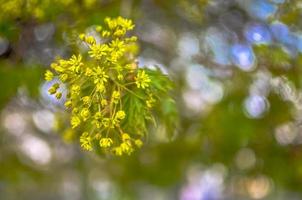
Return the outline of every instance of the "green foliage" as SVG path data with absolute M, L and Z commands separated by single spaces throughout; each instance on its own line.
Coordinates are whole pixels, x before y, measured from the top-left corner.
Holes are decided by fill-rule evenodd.
M 287 69 L 291 64 L 291 59 L 288 53 L 280 46 L 273 45 L 273 46 L 264 45 L 260 45 L 254 47 L 257 58 L 259 62 L 258 64 L 261 66 L 262 65 L 269 67 L 273 72 L 278 72 L 279 70 L 279 73 Z
M 151 79 L 151 83 L 150 88 L 152 91 L 156 91 L 155 94 L 157 94 L 156 99 L 158 103 L 155 107 L 158 119 L 157 118 L 158 123 L 163 125 L 164 128 L 165 126 L 165 132 L 170 139 L 176 132 L 175 131 L 175 126 L 176 128 L 179 121 L 178 120 L 178 112 L 176 108 L 175 101 L 171 96 L 172 94 L 168 91 L 171 91 L 174 86 L 167 76 L 162 74 L 159 69 L 155 70 L 148 70 L 147 73 Z
M 40 86 L 42 80 L 41 77 L 43 71 L 40 66 L 23 66 L 19 64 L 13 66 L 12 68 L 11 63 L 7 62 L 1 62 L 0 73 L 0 84 L 3 88 L 0 96 L 0 108 L 2 108 L 11 98 L 15 96 L 18 90 L 18 89 L 23 88 L 27 91 L 30 96 L 34 97 L 38 97 L 39 93 L 39 84 Z

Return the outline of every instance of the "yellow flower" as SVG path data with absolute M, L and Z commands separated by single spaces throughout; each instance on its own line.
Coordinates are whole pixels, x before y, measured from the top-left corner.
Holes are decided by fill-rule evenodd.
M 145 89 L 143 88 L 149 87 L 149 84 L 151 81 L 149 77 L 145 72 L 144 70 L 139 70 L 136 77 L 135 78 L 135 82 L 138 88 L 140 88 Z
M 96 133 L 95 135 L 95 139 L 100 140 L 101 138 L 101 134 L 100 133 Z
M 105 91 L 105 87 L 103 83 L 98 83 L 96 86 L 96 91 L 102 93 Z
M 101 45 L 99 44 L 95 44 L 91 46 L 90 49 L 91 49 L 88 53 L 90 56 L 91 57 L 96 59 L 99 60 L 104 56 L 106 56 L 109 49 L 109 47 L 105 44 Z
M 131 139 L 129 135 L 130 134 L 124 133 L 122 135 L 122 140 L 125 141 L 130 140 Z
M 76 96 L 80 94 L 80 86 L 75 84 L 76 85 L 72 85 L 71 90 L 71 95 L 76 95 Z
M 117 112 L 115 118 L 116 116 L 116 118 L 121 120 L 125 118 L 126 115 L 124 111 L 122 110 L 121 110 Z
M 110 46 L 113 50 L 118 51 L 124 51 L 125 49 L 125 42 L 119 39 L 117 39 L 113 40 L 110 44 Z
M 118 29 L 112 34 L 117 37 L 121 37 L 125 35 L 126 31 L 125 29 Z
M 149 96 L 149 98 L 146 102 L 146 104 L 148 108 L 152 108 L 153 106 L 156 101 L 152 96 Z
M 101 84 L 106 83 L 109 77 L 106 73 L 104 69 L 105 68 L 102 68 L 98 66 L 94 71 L 94 83 L 97 84 Z
M 86 35 L 82 33 L 82 34 L 79 35 L 79 37 L 81 40 L 85 40 L 86 36 Z
M 143 144 L 143 143 L 140 139 L 136 139 L 134 142 L 136 146 L 140 148 Z
M 55 87 L 53 88 L 58 89 L 60 87 L 59 83 L 55 83 L 55 85 L 54 83 L 52 87 Z
M 90 112 L 88 108 L 83 108 L 80 113 L 81 117 L 82 117 L 83 121 L 85 121 L 89 118 L 90 114 Z
M 106 37 L 105 38 L 110 36 L 110 32 L 106 30 L 102 31 L 102 35 L 101 33 L 102 37 Z
M 115 126 L 117 123 L 118 122 L 114 119 L 106 117 L 103 117 L 102 120 L 102 122 L 101 122 L 103 126 L 104 127 L 110 129 L 116 128 L 115 127 Z
M 123 153 L 123 151 L 121 147 L 115 147 L 113 150 L 114 154 L 118 156 L 121 156 Z
M 91 121 L 91 123 L 93 126 L 94 124 L 97 129 L 101 128 L 102 124 L 97 120 L 95 120 Z
M 120 17 L 118 17 L 117 20 L 119 25 L 121 26 L 128 31 L 133 29 L 135 26 L 132 21 L 132 20 L 127 19 Z
M 135 36 L 133 36 L 129 38 L 126 38 L 126 41 L 131 42 L 135 42 L 139 39 Z
M 69 66 L 70 65 L 69 69 L 74 72 L 77 73 L 79 73 L 81 66 L 83 66 L 83 64 L 81 60 L 82 60 L 82 56 L 80 55 L 78 55 L 78 57 L 74 55 L 73 55 L 69 61 L 68 62 Z
M 59 77 L 62 82 L 66 82 L 66 81 L 68 78 L 68 74 L 63 74 L 59 76 Z
M 97 32 L 101 32 L 102 30 L 102 26 L 98 25 L 97 27 L 96 25 L 96 30 Z
M 103 107 L 107 105 L 108 103 L 106 99 L 102 99 L 101 102 L 101 104 Z
M 102 113 L 100 112 L 96 112 L 94 116 L 95 120 L 99 120 L 102 119 Z
M 89 77 L 90 76 L 93 74 L 93 70 L 92 69 L 88 67 L 87 69 L 86 67 L 85 75 Z
M 105 19 L 105 23 L 108 25 L 109 29 L 113 30 L 114 29 L 118 26 L 116 25 L 118 25 L 116 20 L 112 20 L 112 19 L 108 17 L 106 18 Z
M 100 146 L 104 148 L 106 148 L 110 147 L 113 143 L 112 139 L 110 138 L 103 138 L 101 139 L 100 140 Z
M 123 152 L 124 152 L 128 154 L 132 153 L 133 149 L 130 143 L 126 142 L 122 142 L 120 146 Z
M 57 89 L 56 88 L 52 86 L 52 88 L 51 86 L 48 90 L 49 94 L 51 94 L 51 95 L 56 93 L 57 91 Z
M 86 105 L 90 104 L 91 100 L 91 97 L 89 96 L 85 96 L 81 98 L 83 99 L 82 100 L 84 104 L 85 105 Z
M 58 90 L 60 86 L 59 83 L 56 83 L 52 85 L 48 90 L 49 94 L 53 95 L 53 94 L 57 93 L 57 89 Z
M 120 98 L 120 92 L 118 91 L 113 91 L 112 96 L 112 102 L 114 103 L 118 103 L 118 102 Z
M 64 65 L 59 64 L 55 63 L 53 63 L 49 66 L 57 72 L 60 73 L 62 73 L 66 70 Z
M 50 70 L 47 70 L 45 73 L 45 80 L 47 81 L 51 81 L 53 79 L 54 75 Z
M 122 81 L 123 79 L 124 81 L 124 77 L 123 74 L 118 74 L 118 80 Z
M 110 124 L 110 119 L 108 118 L 103 118 L 102 123 L 105 128 L 108 128 Z
M 72 106 L 72 102 L 73 101 L 69 100 L 65 102 L 64 105 L 66 108 L 70 108 Z
M 57 92 L 55 96 L 57 99 L 61 99 L 62 95 L 62 93 L 61 92 Z
M 79 109 L 77 108 L 73 108 L 72 110 L 72 114 L 77 114 L 79 111 Z
M 84 132 L 80 137 L 80 144 L 83 149 L 88 151 L 92 151 L 93 147 L 92 149 L 92 142 L 91 144 L 92 139 L 89 135 L 88 132 Z
M 85 42 L 91 45 L 95 45 L 96 43 L 96 41 L 94 37 L 92 36 L 87 36 L 89 37 L 85 37 Z
M 75 116 L 72 116 L 71 119 L 71 124 L 72 128 L 75 128 L 80 125 L 81 121 L 79 117 Z

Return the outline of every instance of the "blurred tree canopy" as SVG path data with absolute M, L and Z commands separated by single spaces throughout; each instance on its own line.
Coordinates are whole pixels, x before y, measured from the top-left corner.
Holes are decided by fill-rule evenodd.
M 302 8 L 300 0 L 232 0 L 228 1 L 212 0 L 168 0 L 164 1 L 156 0 L 13 0 L 1 1 L 0 28 L 0 124 L 0 199 L 10 200 L 19 199 L 179 199 L 183 200 L 230 199 L 302 199 L 302 70 L 302 26 L 301 22 Z M 136 61 L 139 66 L 149 67 L 150 73 L 159 72 L 150 70 L 158 69 L 172 80 L 174 91 L 170 94 L 173 99 L 160 99 L 154 110 L 159 114 L 155 120 L 157 126 L 148 128 L 149 133 L 144 146 L 129 156 L 118 157 L 105 155 L 101 152 L 84 152 L 79 148 L 78 139 L 74 137 L 66 124 L 67 113 L 63 106 L 63 100 L 58 101 L 46 92 L 51 85 L 43 80 L 43 74 L 58 57 L 68 58 L 79 50 L 85 53 L 85 49 L 78 41 L 79 33 L 95 36 L 95 26 L 102 25 L 105 18 L 119 16 L 132 19 L 136 25 L 134 33 L 138 38 L 140 52 Z M 158 87 L 169 86 L 165 79 L 153 78 Z M 175 99 L 177 110 L 172 107 Z M 130 121 L 136 121 L 135 115 Z

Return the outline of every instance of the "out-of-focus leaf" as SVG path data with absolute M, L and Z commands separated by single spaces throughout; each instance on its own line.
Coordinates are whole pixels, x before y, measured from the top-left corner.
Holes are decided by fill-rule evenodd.
M 2 62 L 0 68 L 0 84 L 1 88 L 0 99 L 0 107 L 2 107 L 11 99 L 9 98 L 13 97 L 16 93 L 19 87 L 24 87 L 27 91 L 32 97 L 36 97 L 39 93 L 39 86 L 41 82 L 42 78 L 42 70 L 40 66 L 33 66 L 29 67 L 20 65 L 16 65 L 11 63 L 6 63 Z M 8 66 L 10 65 L 14 65 L 14 67 Z

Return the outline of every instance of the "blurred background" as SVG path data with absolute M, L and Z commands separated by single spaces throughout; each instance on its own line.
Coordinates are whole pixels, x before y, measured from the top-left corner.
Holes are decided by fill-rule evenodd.
M 280 200 L 302 200 L 302 20 L 302 0 L 114 0 L 0 0 L 0 188 L 0 200 L 136 200 L 244 200 L 257 199 Z M 134 33 L 139 36 L 140 54 L 138 61 L 140 66 L 157 66 L 175 82 L 174 97 L 177 103 L 179 118 L 176 122 L 175 131 L 166 132 L 164 126 L 150 133 L 148 143 L 140 150 L 130 156 L 118 157 L 108 157 L 82 151 L 77 143 L 70 142 L 68 129 L 64 130 L 58 129 L 57 117 L 63 112 L 62 104 L 47 94 L 48 85 L 43 80 L 43 73 L 57 56 L 70 56 L 73 52 L 79 32 L 94 34 L 93 27 L 102 23 L 106 16 L 112 17 L 121 16 L 133 19 L 136 25 Z

